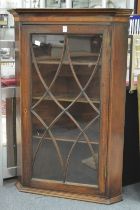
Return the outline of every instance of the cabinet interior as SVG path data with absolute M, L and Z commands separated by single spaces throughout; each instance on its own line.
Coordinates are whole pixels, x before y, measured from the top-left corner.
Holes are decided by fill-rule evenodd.
M 31 90 L 31 99 L 32 137 L 32 162 L 33 168 L 32 173 L 34 178 L 39 178 L 44 179 L 55 180 L 66 183 L 67 182 L 98 185 L 98 158 L 100 131 L 100 91 L 101 69 L 103 34 L 83 35 L 70 35 L 38 34 L 32 34 L 31 37 Z

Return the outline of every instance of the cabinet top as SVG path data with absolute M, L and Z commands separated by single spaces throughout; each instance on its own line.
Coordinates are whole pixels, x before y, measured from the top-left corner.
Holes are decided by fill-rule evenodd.
M 15 20 L 15 21 L 28 22 L 47 22 L 45 21 L 54 22 L 72 22 L 76 21 L 81 22 L 96 22 L 94 21 L 101 22 L 127 22 L 130 15 L 131 15 L 132 11 L 131 9 L 122 9 L 106 8 L 102 8 L 96 9 L 98 8 L 90 9 L 91 8 L 85 9 L 37 9 L 23 9 L 18 8 L 20 9 L 12 9 L 8 11 L 14 16 Z

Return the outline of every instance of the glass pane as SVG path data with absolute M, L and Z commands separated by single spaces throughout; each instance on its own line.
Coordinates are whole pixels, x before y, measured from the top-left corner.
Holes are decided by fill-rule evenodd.
M 101 0 L 89 0 L 89 7 L 92 8 L 100 8 L 105 6 L 102 4 L 106 4 Z
M 102 0 L 73 0 L 72 3 L 72 7 L 75 8 L 89 8 L 87 7 L 92 8 L 99 8 L 104 7 L 102 5 L 102 3 L 103 5 Z
M 75 8 L 88 8 L 89 6 L 89 0 L 73 0 L 72 3 L 72 7 Z
M 58 35 L 32 34 L 32 41 L 31 53 L 32 57 L 32 102 L 31 106 L 33 145 L 33 177 L 36 178 L 54 180 L 67 183 L 66 182 L 98 185 L 98 161 L 100 121 L 100 79 L 101 69 L 102 49 L 102 34 L 94 35 Z
M 49 8 L 60 8 L 61 6 L 61 0 L 46 0 L 46 7 Z

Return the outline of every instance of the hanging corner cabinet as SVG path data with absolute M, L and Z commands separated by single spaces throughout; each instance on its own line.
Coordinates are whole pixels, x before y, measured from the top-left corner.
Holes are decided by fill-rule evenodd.
M 15 21 L 16 45 L 16 64 L 17 86 L 17 134 L 18 156 L 18 169 L 19 179 L 18 188 L 23 191 L 67 198 L 104 203 L 112 203 L 121 200 L 123 151 L 124 135 L 125 84 L 126 75 L 128 28 L 128 20 L 132 10 L 120 9 L 14 9 L 9 11 L 14 15 Z

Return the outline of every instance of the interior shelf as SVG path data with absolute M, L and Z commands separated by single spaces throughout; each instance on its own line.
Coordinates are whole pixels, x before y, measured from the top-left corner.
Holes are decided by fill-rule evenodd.
M 81 60 L 83 61 L 79 60 L 81 61 L 72 61 L 73 66 L 74 65 L 78 65 L 82 66 L 83 65 L 92 66 L 97 65 L 95 64 L 97 63 L 92 61 L 92 62 Z M 41 60 L 37 59 L 37 63 L 40 64 L 53 64 L 53 65 L 61 63 L 60 62 L 60 60 L 52 59 L 54 60 Z M 70 63 L 67 61 L 65 61 L 61 64 L 67 65 Z M 98 64 L 101 65 L 101 64 L 102 63 Z
M 99 53 L 94 52 L 90 52 L 86 51 L 88 52 L 77 51 L 75 52 L 70 52 L 70 57 L 74 59 L 74 58 L 78 58 L 79 57 L 81 58 L 84 57 L 82 58 L 86 57 L 87 59 L 92 58 L 99 56 Z M 40 56 L 37 56 L 38 59 L 47 59 L 45 58 L 50 59 L 53 57 L 49 55 L 50 56 L 44 55 Z M 59 58 L 60 60 L 60 55 Z
M 55 96 L 55 98 L 59 101 L 69 102 L 73 102 L 75 100 L 76 96 L 74 97 L 66 95 L 68 96 L 66 96 L 60 95 L 62 96 Z M 84 97 L 80 97 L 77 101 L 76 99 L 76 103 L 89 103 Z M 89 98 L 92 103 L 100 104 L 100 100 L 96 98 Z M 47 96 L 41 99 L 43 100 L 47 100 L 52 101 L 53 99 L 49 96 Z M 32 99 L 35 100 L 39 100 L 42 98 L 40 97 L 38 96 L 34 97 L 34 95 Z
M 72 121 L 67 121 L 67 123 L 61 124 L 63 123 L 59 120 L 57 121 L 55 125 L 54 125 L 48 129 L 46 129 L 41 125 L 39 125 L 33 126 L 33 128 L 32 132 L 33 138 L 40 139 L 43 137 L 45 139 L 52 140 L 52 137 L 50 137 L 50 133 L 47 131 L 50 131 L 53 136 L 55 140 L 67 142 L 68 141 L 75 142 L 77 139 L 78 137 L 78 142 L 81 143 L 87 143 L 87 141 L 92 144 L 99 144 L 100 123 L 99 119 L 92 123 L 90 123 L 90 119 L 86 122 L 82 120 L 78 120 L 75 118 L 77 122 L 78 126 L 79 124 L 79 129 Z M 46 124 L 49 128 L 49 126 L 53 120 L 52 119 L 49 123 L 47 120 Z M 80 127 L 82 131 L 82 132 L 80 131 Z M 44 121 L 45 123 L 45 118 Z M 89 127 L 88 125 L 89 123 Z M 86 139 L 85 137 L 86 135 Z
M 78 53 L 76 52 L 70 55 L 71 61 L 73 65 L 87 65 L 89 66 L 96 65 L 97 61 L 97 58 L 99 54 L 97 53 L 82 52 L 80 53 L 81 52 Z M 60 63 L 61 58 L 59 56 L 57 59 L 57 57 L 42 55 L 44 56 L 37 56 L 36 59 L 38 64 L 55 64 L 55 65 Z M 69 63 L 70 62 L 66 59 L 65 59 L 61 62 L 65 65 L 68 65 Z M 98 65 L 101 65 L 101 62 L 99 62 Z
M 56 141 L 70 142 L 75 142 L 75 139 L 65 139 L 65 137 L 63 138 L 55 138 Z M 33 139 L 40 140 L 42 139 L 42 137 L 37 135 L 33 135 Z M 95 141 L 97 140 L 93 140 L 88 142 L 91 144 L 99 145 L 99 142 Z M 80 143 L 87 144 L 87 142 L 85 141 L 80 140 L 76 143 Z M 52 138 L 48 137 L 43 138 L 46 140 L 52 141 Z

